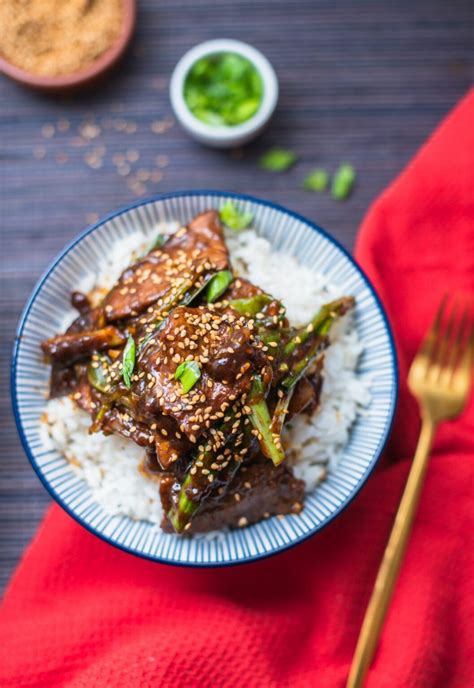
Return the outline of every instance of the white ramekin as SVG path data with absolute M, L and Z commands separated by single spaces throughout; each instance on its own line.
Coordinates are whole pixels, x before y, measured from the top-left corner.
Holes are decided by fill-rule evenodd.
M 189 50 L 178 62 L 173 72 L 170 83 L 170 99 L 176 117 L 183 127 L 193 138 L 202 143 L 215 147 L 224 148 L 238 146 L 246 143 L 258 135 L 268 122 L 274 112 L 278 98 L 278 82 L 276 74 L 271 64 L 263 54 L 253 47 L 243 42 L 231 39 L 218 39 L 204 42 Z M 250 119 L 239 125 L 233 126 L 213 126 L 205 123 L 195 117 L 189 109 L 184 98 L 184 85 L 186 77 L 194 63 L 201 58 L 210 55 L 224 52 L 234 52 L 251 61 L 260 74 L 263 82 L 263 92 L 262 101 L 258 111 Z

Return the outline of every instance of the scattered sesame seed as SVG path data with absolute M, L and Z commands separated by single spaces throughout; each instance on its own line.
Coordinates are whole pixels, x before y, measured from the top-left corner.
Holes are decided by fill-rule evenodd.
M 67 132 L 70 128 L 70 123 L 67 119 L 63 118 L 62 118 L 58 120 L 57 124 L 57 128 L 59 132 L 63 133 Z
M 35 147 L 33 150 L 33 155 L 36 159 L 41 160 L 39 159 L 44 159 L 46 155 L 46 149 L 44 146 L 40 145 Z
M 54 137 L 55 133 L 55 129 L 54 125 L 50 124 L 45 124 L 41 129 L 41 133 L 44 138 L 50 138 Z

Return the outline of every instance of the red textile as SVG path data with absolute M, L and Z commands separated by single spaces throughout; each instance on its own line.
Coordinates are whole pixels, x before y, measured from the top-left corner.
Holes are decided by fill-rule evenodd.
M 146 562 L 108 546 L 85 531 L 57 507 L 53 506 L 14 576 L 5 597 L 0 622 L 0 682 L 1 688 L 26 686 L 111 687 L 160 686 L 343 687 L 363 615 L 409 467 L 418 431 L 417 409 L 402 382 L 399 414 L 386 459 L 357 499 L 329 528 L 294 550 L 262 562 L 220 570 L 190 570 Z M 439 432 L 414 530 L 375 661 L 368 677 L 368 688 L 466 688 L 474 684 L 474 659 L 469 646 L 473 634 L 472 545 L 472 488 L 474 437 L 474 408 L 472 402 L 461 420 L 445 425 Z M 374 205 L 361 228 L 356 255 L 379 290 L 393 324 L 399 348 L 402 378 L 444 290 L 474 291 L 474 90 L 460 103 L 400 177 Z

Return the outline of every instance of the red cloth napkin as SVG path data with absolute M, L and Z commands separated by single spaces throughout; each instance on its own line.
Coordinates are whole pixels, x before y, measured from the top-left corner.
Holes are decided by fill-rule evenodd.
M 409 467 L 419 428 L 417 409 L 404 384 L 407 367 L 445 289 L 474 292 L 474 95 L 472 91 L 446 120 L 397 181 L 379 199 L 368 214 L 359 237 L 356 254 L 380 292 L 395 329 L 399 349 L 402 384 L 399 413 L 387 458 L 354 503 L 330 527 L 296 549 L 262 562 L 220 570 L 191 570 L 145 562 L 99 541 L 53 505 L 14 576 L 3 602 L 0 637 L 0 682 L 1 688 L 27 686 L 113 687 L 158 686 L 338 687 L 344 685 L 360 626 Z M 367 681 L 368 688 L 466 688 L 474 684 L 474 663 L 469 644 L 473 634 L 472 545 L 472 488 L 474 437 L 474 410 L 472 402 L 461 419 L 440 428 L 417 519 L 378 651 Z

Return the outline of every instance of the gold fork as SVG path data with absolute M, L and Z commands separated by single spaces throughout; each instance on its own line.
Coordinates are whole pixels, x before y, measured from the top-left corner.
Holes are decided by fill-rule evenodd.
M 421 431 L 413 462 L 384 555 L 360 632 L 346 688 L 361 688 L 373 656 L 396 581 L 419 501 L 435 431 L 440 422 L 458 416 L 464 408 L 468 397 L 472 377 L 473 333 L 469 306 L 454 302 L 448 309 L 446 296 L 439 306 L 434 322 L 412 364 L 408 375 L 408 386 L 419 403 L 422 422 Z

